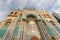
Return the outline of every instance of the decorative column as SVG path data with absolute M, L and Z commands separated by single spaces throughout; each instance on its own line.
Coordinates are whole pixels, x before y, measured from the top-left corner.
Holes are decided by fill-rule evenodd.
M 45 27 L 40 20 L 39 22 L 38 20 L 38 24 L 41 35 L 43 40 L 51 40 L 51 39 L 48 35 L 48 34 L 44 28 Z

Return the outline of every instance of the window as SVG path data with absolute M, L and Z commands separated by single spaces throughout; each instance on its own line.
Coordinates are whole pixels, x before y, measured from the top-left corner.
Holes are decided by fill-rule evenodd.
M 20 16 L 22 16 L 22 13 L 20 13 Z
M 44 16 L 46 16 L 45 13 Z
M 48 18 L 52 18 L 47 14 L 46 13 L 47 17 Z
M 45 25 L 46 27 L 46 24 L 43 20 L 42 22 L 44 26 Z
M 52 25 L 55 25 L 53 21 L 51 19 L 50 22 Z
M 43 15 L 46 19 L 46 15 L 44 14 Z
M 13 12 L 10 13 L 13 14 Z
M 41 17 L 40 13 L 39 16 Z
M 49 18 L 51 17 L 47 14 L 43 14 L 43 15 L 45 18 Z
M 18 14 L 17 13 L 16 11 L 14 15 Z
M 48 14 L 45 15 L 50 16 Z
M 8 26 L 10 25 L 12 20 L 10 19 L 7 20 L 5 25 L 9 25 Z

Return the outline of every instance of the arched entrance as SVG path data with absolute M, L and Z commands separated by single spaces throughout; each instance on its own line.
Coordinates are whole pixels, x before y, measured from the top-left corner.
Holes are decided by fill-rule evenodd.
M 39 32 L 37 29 L 39 29 L 37 28 L 37 24 L 36 23 L 37 23 L 37 18 L 36 15 L 33 14 L 28 14 L 26 17 L 27 17 L 28 25 L 29 27 L 28 27 L 28 31 L 29 31 L 28 37 L 29 36 L 30 40 L 39 40 L 40 38 L 39 37 L 40 37 Z M 29 35 L 30 35 L 30 36 Z M 35 35 L 35 36 L 34 36 Z
M 32 40 L 39 40 L 36 36 L 32 36 L 31 39 Z
M 29 22 L 32 21 L 36 22 L 37 18 L 34 14 L 29 14 L 25 17 L 27 17 L 27 21 Z
M 52 40 L 56 40 L 57 39 L 53 36 L 51 36 Z

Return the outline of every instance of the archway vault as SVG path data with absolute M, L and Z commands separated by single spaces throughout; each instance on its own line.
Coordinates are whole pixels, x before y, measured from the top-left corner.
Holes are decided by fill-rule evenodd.
M 35 20 L 40 20 L 41 19 L 38 14 L 39 13 L 35 13 L 29 12 L 28 13 L 24 13 L 23 17 L 22 18 L 22 19 L 26 19 L 27 21 L 27 16 L 34 17 L 37 19 Z
M 38 17 L 34 14 L 27 14 L 26 17 L 30 17 L 38 19 L 36 18 Z
M 32 21 L 36 22 L 37 18 L 37 16 L 33 14 L 27 14 L 26 17 L 28 22 Z

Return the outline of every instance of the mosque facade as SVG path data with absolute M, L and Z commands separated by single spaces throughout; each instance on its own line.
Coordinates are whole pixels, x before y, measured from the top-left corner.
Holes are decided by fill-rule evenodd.
M 22 10 L 12 10 L 8 16 L 1 22 L 0 23 L 0 40 L 60 40 L 60 24 L 58 22 L 48 11 L 44 10 L 38 10 L 38 11 L 34 9 L 25 8 Z

